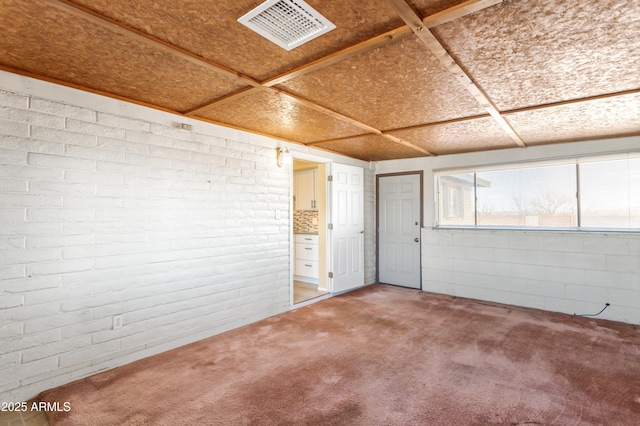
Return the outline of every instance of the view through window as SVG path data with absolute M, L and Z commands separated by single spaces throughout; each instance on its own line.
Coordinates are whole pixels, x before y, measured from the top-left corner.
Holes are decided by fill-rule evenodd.
M 554 164 L 532 164 L 504 166 L 497 168 L 438 174 L 439 226 L 474 226 L 521 227 L 529 228 L 608 229 L 640 230 L 640 154 L 626 154 L 615 158 L 595 157 L 576 159 Z

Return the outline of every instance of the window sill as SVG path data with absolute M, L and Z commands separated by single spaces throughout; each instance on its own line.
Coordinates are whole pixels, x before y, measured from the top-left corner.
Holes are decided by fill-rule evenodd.
M 582 233 L 587 234 L 640 234 L 640 228 L 631 228 L 627 229 L 615 228 L 582 228 L 574 227 L 570 228 L 552 227 L 532 227 L 500 226 L 479 226 L 471 225 L 467 226 L 461 225 L 438 225 L 431 227 L 431 230 L 477 230 L 500 231 L 516 231 L 539 232 L 549 232 L 573 234 L 578 234 Z

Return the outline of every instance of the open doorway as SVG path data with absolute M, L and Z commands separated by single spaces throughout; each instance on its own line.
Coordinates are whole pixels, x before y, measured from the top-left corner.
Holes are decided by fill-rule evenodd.
M 330 291 L 328 279 L 328 257 L 327 214 L 328 210 L 327 187 L 328 164 L 303 158 L 293 158 L 293 186 L 292 195 L 293 229 L 292 266 L 293 270 L 292 289 L 292 304 L 298 304 L 328 295 Z

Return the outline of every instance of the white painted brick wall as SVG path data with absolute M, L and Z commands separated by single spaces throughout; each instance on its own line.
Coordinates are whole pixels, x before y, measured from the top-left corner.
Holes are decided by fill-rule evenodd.
M 45 389 L 209 336 L 289 309 L 289 181 L 289 170 L 277 168 L 273 157 L 277 141 L 201 123 L 192 132 L 171 127 L 166 113 L 148 112 L 143 108 L 30 80 L 4 73 L 19 87 L 46 85 L 46 93 L 58 99 L 47 99 L 0 89 L 0 400 L 8 401 L 28 399 Z M 365 190 L 366 250 L 366 279 L 369 284 L 375 280 L 374 196 L 373 173 L 368 170 Z M 112 315 L 123 315 L 124 328 L 111 331 Z M 77 106 L 60 100 L 68 95 L 81 101 Z M 110 112 L 137 108 L 138 116 Z M 281 211 L 281 219 L 275 219 L 275 209 Z M 106 111 L 91 108 L 104 104 Z
M 460 229 L 422 229 L 422 244 L 423 290 L 573 314 L 594 314 L 601 310 L 607 302 L 611 305 L 598 317 L 640 325 L 640 254 L 638 250 L 640 235 L 627 233 L 579 233 L 540 231 Z
M 364 170 L 364 210 L 365 214 L 364 221 L 365 233 L 364 237 L 365 243 L 364 242 L 365 259 L 377 259 L 376 238 L 376 203 L 375 199 L 376 195 L 375 191 L 375 171 L 365 167 Z M 375 261 L 365 261 L 365 284 L 371 284 L 376 282 L 377 273 Z

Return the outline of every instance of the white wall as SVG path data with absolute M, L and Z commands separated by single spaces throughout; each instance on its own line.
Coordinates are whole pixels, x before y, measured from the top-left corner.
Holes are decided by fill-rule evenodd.
M 640 233 L 546 231 L 536 230 L 438 229 L 433 227 L 436 217 L 434 171 L 451 168 L 471 167 L 514 162 L 553 159 L 574 156 L 640 150 L 640 137 L 623 138 L 475 153 L 382 162 L 376 163 L 376 174 L 421 170 L 425 172 L 424 206 L 426 227 L 422 231 L 422 288 L 426 291 L 573 314 L 596 313 L 607 303 L 611 305 L 598 317 L 640 325 Z
M 17 401 L 31 398 L 44 389 L 173 348 L 289 309 L 290 239 L 290 170 L 275 166 L 276 140 L 217 126 L 0 71 L 0 401 Z M 366 163 L 289 143 L 291 149 L 366 168 L 368 181 L 365 209 L 368 223 L 373 223 L 373 174 Z M 375 278 L 373 229 L 367 229 L 367 283 Z M 123 316 L 124 328 L 112 331 L 112 316 Z M 194 126 L 192 132 L 175 128 L 180 121 Z

